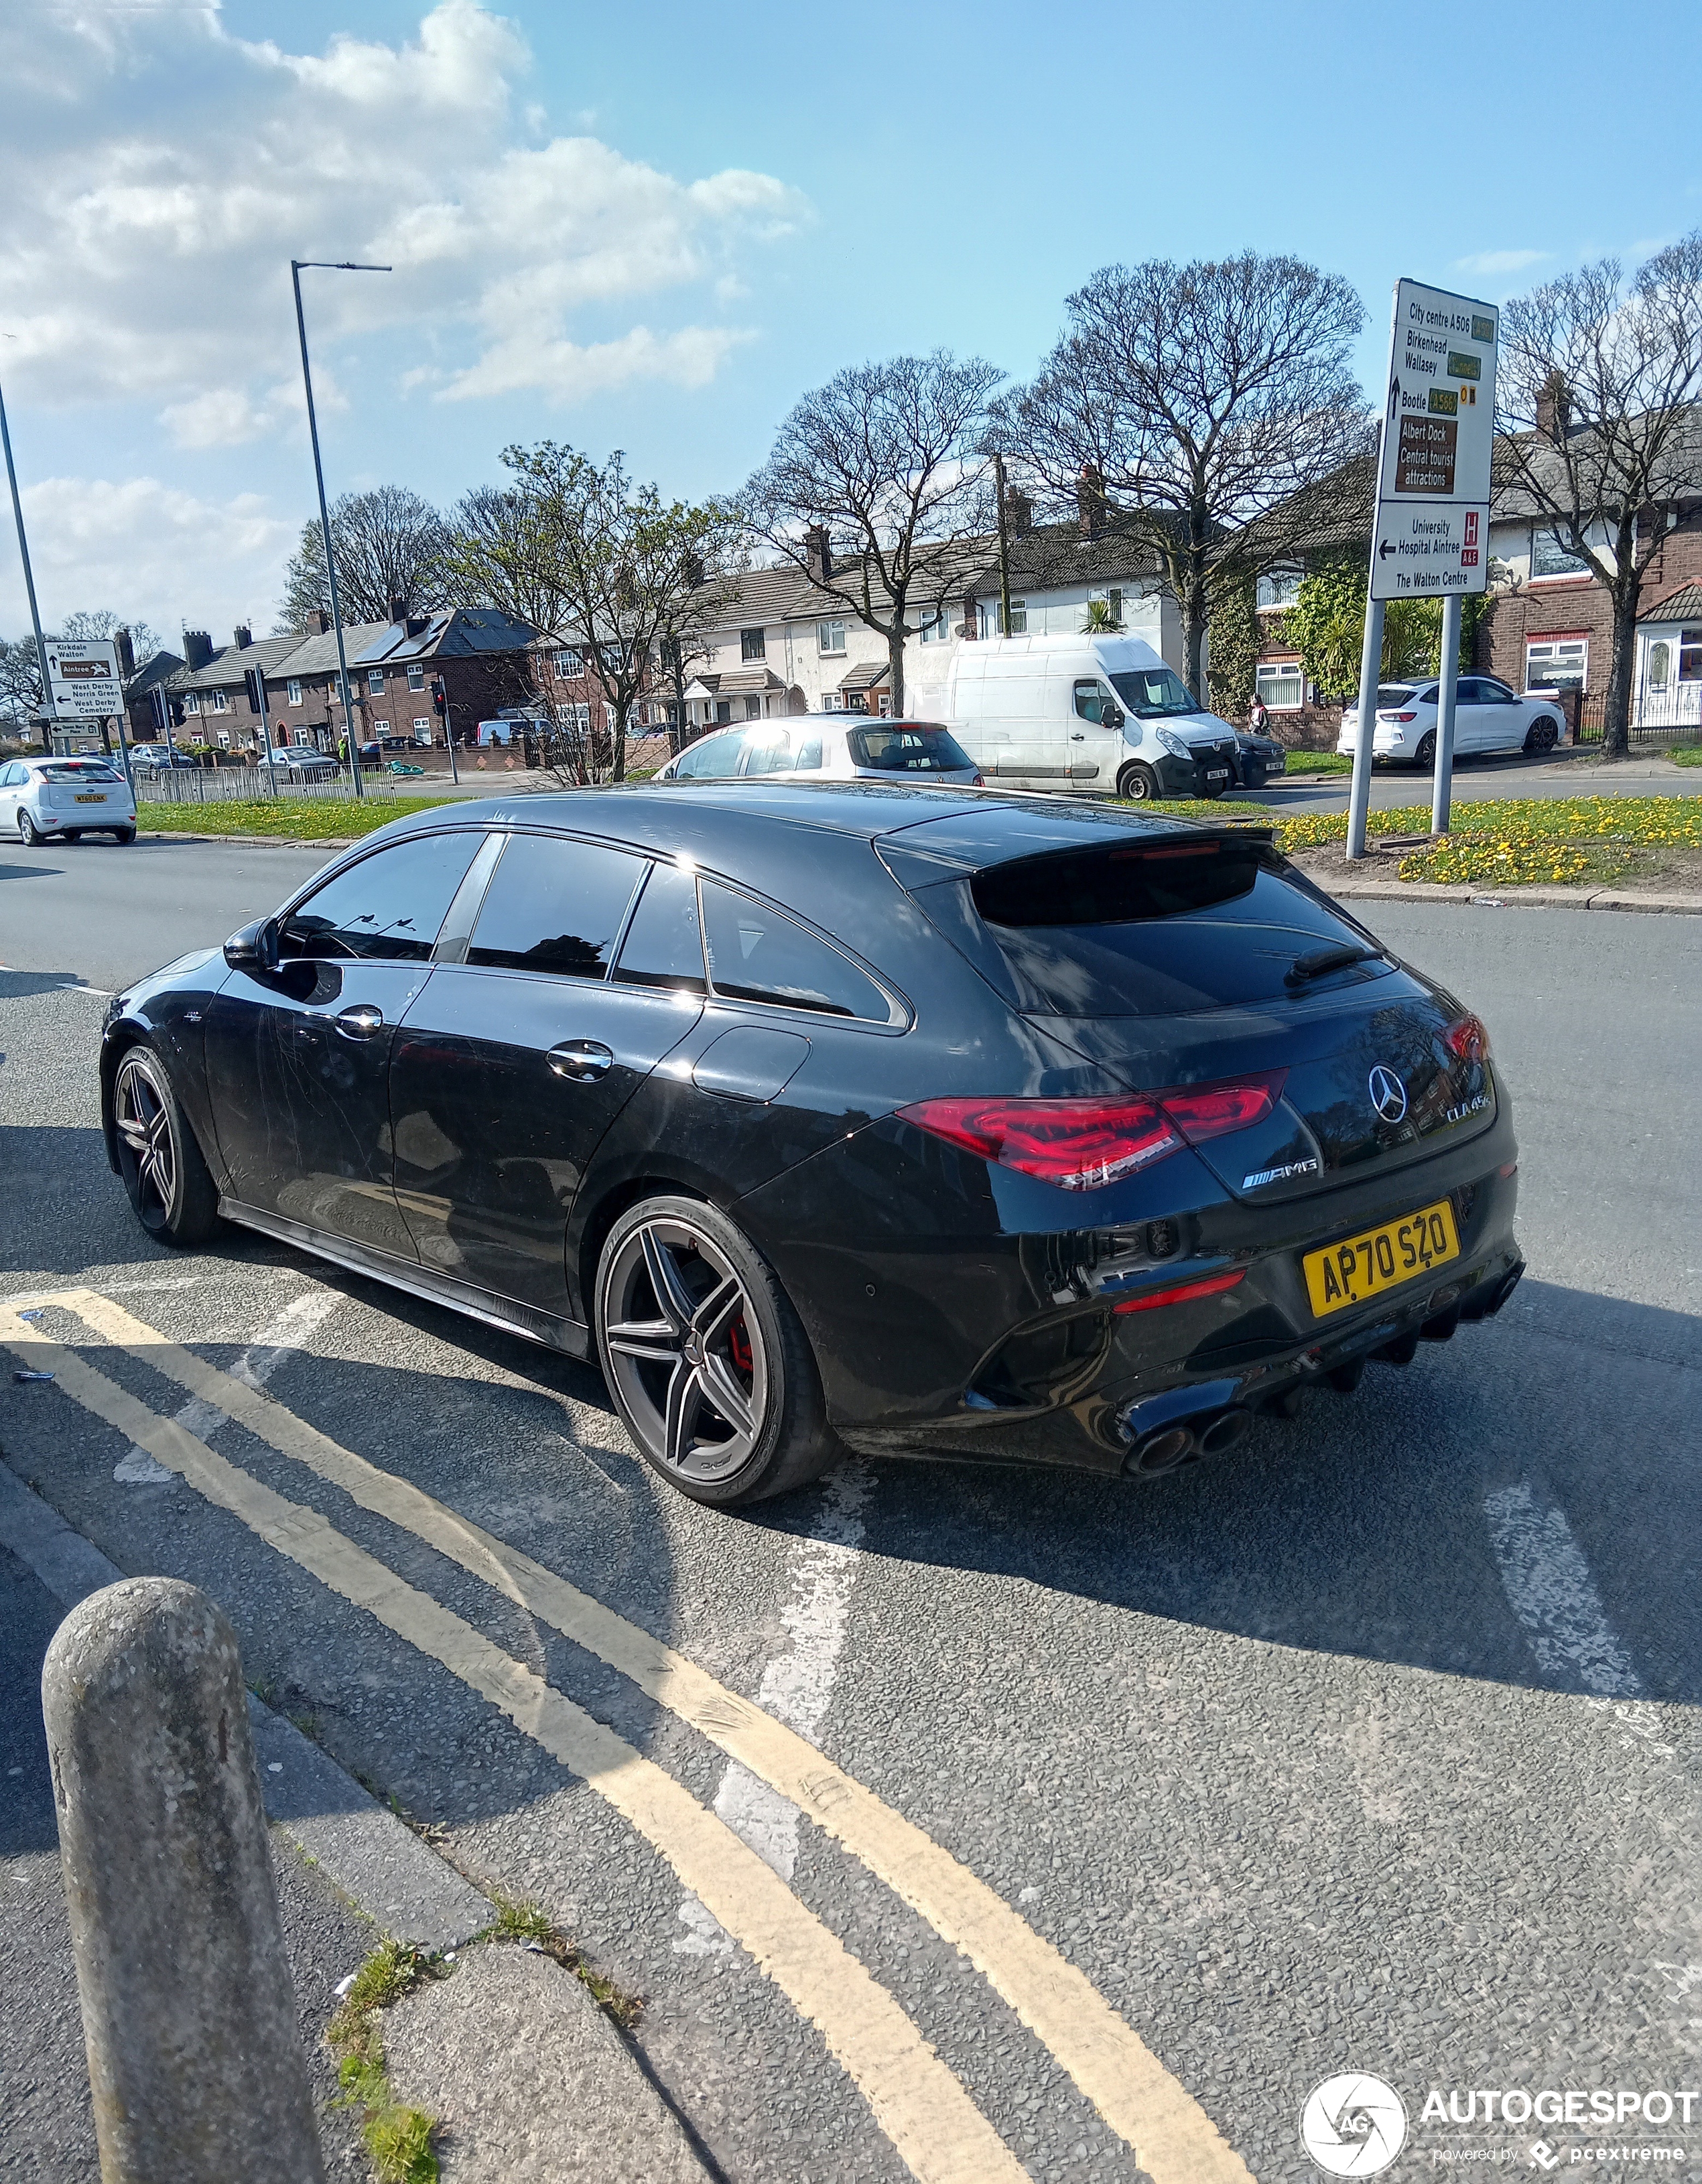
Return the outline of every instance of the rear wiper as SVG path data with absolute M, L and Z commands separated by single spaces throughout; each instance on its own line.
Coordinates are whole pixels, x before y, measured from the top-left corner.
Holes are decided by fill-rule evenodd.
M 1297 987 L 1316 977 L 1369 960 L 1381 960 L 1382 950 L 1357 944 L 1341 944 L 1314 951 L 1295 960 L 1285 975 L 1285 983 Z

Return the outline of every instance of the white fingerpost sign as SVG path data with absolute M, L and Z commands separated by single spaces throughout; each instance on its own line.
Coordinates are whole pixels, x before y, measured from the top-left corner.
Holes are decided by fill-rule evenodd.
M 125 706 L 114 644 L 109 640 L 61 640 L 48 638 L 46 644 L 49 682 L 55 709 L 61 718 L 100 719 L 120 715 Z
M 1491 304 L 1403 279 L 1397 282 L 1380 447 L 1347 849 L 1349 860 L 1364 857 L 1386 603 L 1392 599 L 1442 597 L 1444 602 L 1432 832 L 1445 832 L 1448 818 L 1461 599 L 1487 589 L 1490 488 L 1498 313 Z
M 1482 592 L 1486 588 L 1498 316 L 1493 306 L 1403 280 L 1398 283 L 1380 460 L 1371 566 L 1371 598 L 1377 600 Z

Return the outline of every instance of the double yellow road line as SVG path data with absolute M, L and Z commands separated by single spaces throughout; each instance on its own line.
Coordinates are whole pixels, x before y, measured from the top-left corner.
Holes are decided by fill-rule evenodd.
M 477 1691 L 623 1814 L 821 2035 L 920 2184 L 1018 2184 L 1027 2173 L 899 2004 L 758 1856 L 667 1774 L 527 1667 L 302 1505 L 289 1501 L 24 1320 L 24 1310 L 56 1306 L 377 1514 L 454 1562 L 614 1669 L 808 1814 L 970 1961 L 1131 2149 L 1154 2184 L 1250 2184 L 1250 2173 L 1197 2103 L 1084 1975 L 958 1860 L 794 1732 L 594 1597 L 404 1480 L 367 1462 L 265 1394 L 209 1365 L 98 1293 L 79 1288 L 0 1301 L 0 1341 L 31 1365 L 53 1372 L 59 1387 L 281 1552 Z

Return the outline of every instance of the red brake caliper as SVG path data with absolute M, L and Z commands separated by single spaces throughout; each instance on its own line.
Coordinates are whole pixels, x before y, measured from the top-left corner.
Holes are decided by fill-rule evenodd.
M 728 1330 L 729 1348 L 734 1364 L 741 1373 L 749 1375 L 753 1372 L 754 1362 L 752 1348 L 742 1313 L 731 1323 Z

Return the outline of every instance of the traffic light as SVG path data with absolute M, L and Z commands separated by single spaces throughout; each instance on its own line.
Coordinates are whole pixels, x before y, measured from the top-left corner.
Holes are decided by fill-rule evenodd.
M 440 674 L 432 678 L 432 700 L 434 710 L 441 717 L 446 716 L 448 710 L 448 699 L 444 677 Z
M 184 724 L 186 716 L 184 703 L 181 699 L 174 698 L 169 701 L 170 724 L 174 727 L 181 727 Z
M 257 717 L 265 720 L 265 699 L 263 673 L 258 668 L 251 667 L 244 671 L 244 683 L 250 709 Z

